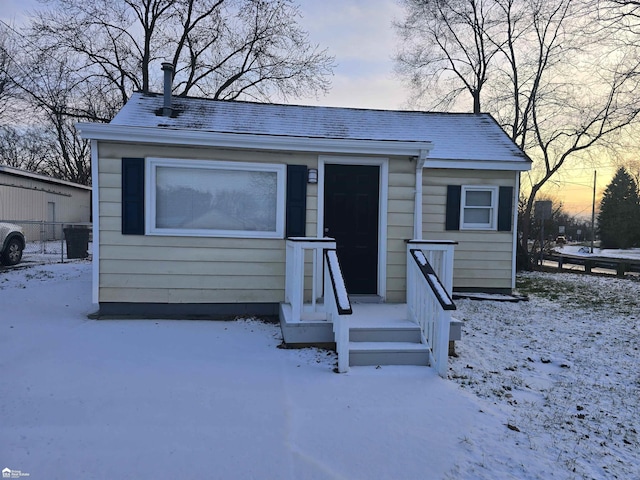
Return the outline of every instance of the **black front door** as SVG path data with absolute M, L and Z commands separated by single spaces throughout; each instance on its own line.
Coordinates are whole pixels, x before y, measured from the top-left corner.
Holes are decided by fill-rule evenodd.
M 338 257 L 342 268 L 347 290 L 351 294 L 377 294 L 379 206 L 379 166 L 349 165 L 340 165 L 326 164 L 325 169 L 324 219 L 325 235 L 336 239 Z

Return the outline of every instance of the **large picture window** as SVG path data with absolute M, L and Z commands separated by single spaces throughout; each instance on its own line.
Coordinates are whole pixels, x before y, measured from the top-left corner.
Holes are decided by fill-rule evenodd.
M 498 187 L 474 186 L 463 186 L 461 200 L 461 229 L 484 229 L 495 230 L 497 225 L 498 199 Z
M 150 158 L 147 178 L 150 212 L 147 218 L 147 233 L 152 234 L 206 236 L 281 238 L 284 234 L 285 165 L 233 162 L 180 160 Z

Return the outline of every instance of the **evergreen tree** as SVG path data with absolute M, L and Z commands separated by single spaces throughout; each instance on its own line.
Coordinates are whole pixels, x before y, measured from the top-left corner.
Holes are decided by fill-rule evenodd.
M 600 211 L 598 215 L 598 229 L 600 236 L 602 248 L 627 248 L 640 246 L 640 196 L 636 182 L 624 167 L 620 167 L 605 191 L 600 206 Z

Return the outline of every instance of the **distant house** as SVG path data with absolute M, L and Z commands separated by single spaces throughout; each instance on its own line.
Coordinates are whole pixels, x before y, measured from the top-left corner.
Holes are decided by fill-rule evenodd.
M 8 221 L 20 224 L 24 228 L 28 240 L 56 240 L 61 238 L 63 224 L 87 223 L 91 221 L 91 187 L 86 186 L 19 169 L 7 166 L 0 165 L 0 221 Z M 39 238 L 42 234 L 47 238 Z
M 433 113 L 232 102 L 165 95 L 136 93 L 109 124 L 79 123 L 82 137 L 92 141 L 94 233 L 94 299 L 103 315 L 187 315 L 278 314 L 278 305 L 285 301 L 287 238 L 309 240 L 334 237 L 349 295 L 371 296 L 382 302 L 404 302 L 406 298 L 407 242 L 413 239 L 455 243 L 453 290 L 509 292 L 515 287 L 516 215 L 520 172 L 530 168 L 531 160 L 514 144 L 490 115 Z

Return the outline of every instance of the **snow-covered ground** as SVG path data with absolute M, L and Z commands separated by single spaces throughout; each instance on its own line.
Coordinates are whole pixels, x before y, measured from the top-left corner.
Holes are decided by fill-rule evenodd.
M 456 300 L 458 318 L 464 321 L 463 338 L 457 349 L 458 357 L 450 360 L 450 376 L 466 391 L 470 391 L 506 416 L 510 431 L 501 438 L 507 445 L 486 446 L 496 440 L 482 437 L 470 439 L 463 447 L 472 460 L 461 471 L 460 478 L 511 478 L 640 479 L 640 324 L 640 282 L 636 279 L 607 278 L 568 273 L 554 274 L 536 272 L 520 275 L 519 290 L 530 295 L 530 301 L 517 303 Z M 497 432 L 487 432 L 490 438 Z
M 317 349 L 290 350 L 276 348 L 281 340 L 279 326 L 248 319 L 229 322 L 183 321 L 94 321 L 86 318 L 91 311 L 89 262 L 77 261 L 0 272 L 0 468 L 29 474 L 31 479 L 155 479 L 525 479 L 640 478 L 639 411 L 640 386 L 639 351 L 640 281 L 566 274 L 527 274 L 520 289 L 532 295 L 527 303 L 457 300 L 457 317 L 464 321 L 463 340 L 456 345 L 459 357 L 450 359 L 450 380 L 443 380 L 425 367 L 356 367 L 346 374 L 334 374 L 335 354 Z
M 560 253 L 562 253 L 583 256 L 592 256 L 615 258 L 623 258 L 636 260 L 640 260 L 640 248 L 630 249 L 601 249 L 597 247 L 593 249 L 593 254 L 591 254 L 589 246 L 583 246 L 573 244 L 575 245 L 569 245 L 557 246 L 554 250 Z

